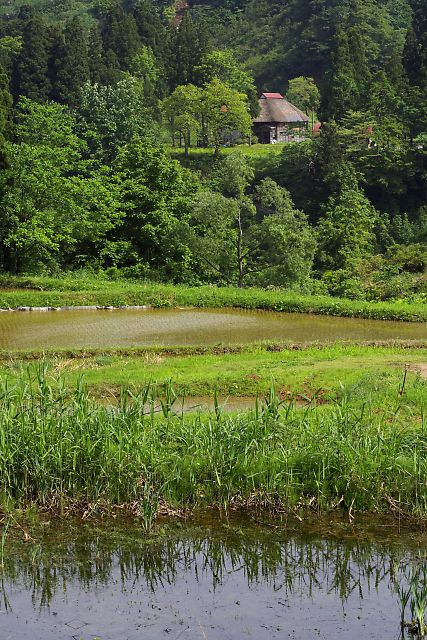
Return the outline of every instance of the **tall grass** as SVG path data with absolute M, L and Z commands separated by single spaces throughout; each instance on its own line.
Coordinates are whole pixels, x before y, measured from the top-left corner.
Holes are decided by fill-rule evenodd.
M 237 415 L 223 414 L 217 404 L 210 414 L 204 415 L 175 412 L 172 392 L 164 399 L 161 412 L 156 414 L 152 389 L 148 386 L 131 398 L 125 389 L 117 406 L 101 406 L 92 400 L 81 382 L 70 392 L 60 380 L 49 380 L 42 365 L 14 386 L 3 385 L 0 391 L 0 490 L 4 504 L 19 506 L 33 504 L 63 508 L 72 503 L 85 507 L 93 503 L 108 505 L 135 504 L 146 514 L 148 529 L 153 508 L 160 499 L 178 507 L 215 505 L 227 508 L 233 505 L 291 509 L 309 505 L 318 508 L 389 512 L 395 510 L 421 517 L 427 516 L 427 432 L 422 407 L 405 407 L 404 399 L 398 398 L 392 410 L 383 410 L 372 401 L 356 408 L 345 399 L 331 406 L 299 408 L 291 402 L 285 404 L 272 394 L 253 411 Z

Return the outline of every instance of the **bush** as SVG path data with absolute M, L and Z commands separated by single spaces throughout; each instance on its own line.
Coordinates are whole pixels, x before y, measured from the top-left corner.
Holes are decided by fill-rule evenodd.
M 346 269 L 326 271 L 322 276 L 322 280 L 321 281 L 331 295 L 343 297 L 351 299 L 364 299 L 365 293 L 362 280 Z
M 423 273 L 427 268 L 427 245 L 421 244 L 411 244 L 409 245 L 395 245 L 390 247 L 386 255 L 386 260 L 389 264 L 394 265 L 401 271 L 412 273 Z

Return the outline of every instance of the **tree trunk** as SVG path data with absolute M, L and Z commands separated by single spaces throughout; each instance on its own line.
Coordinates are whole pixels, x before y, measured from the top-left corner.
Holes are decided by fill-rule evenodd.
M 242 226 L 240 209 L 239 208 L 238 221 L 237 219 L 238 224 L 237 235 L 237 251 L 238 273 L 238 279 L 237 286 L 242 289 L 243 286 L 244 271 L 243 264 L 243 253 L 242 249 L 243 231 Z
M 4 249 L 4 268 L 9 272 L 13 274 L 18 274 L 19 268 L 18 254 L 16 249 L 12 247 L 8 247 Z

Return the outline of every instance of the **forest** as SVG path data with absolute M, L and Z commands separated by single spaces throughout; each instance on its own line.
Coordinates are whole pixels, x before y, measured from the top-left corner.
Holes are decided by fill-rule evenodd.
M 427 300 L 427 6 L 424 0 L 212 0 L 198 2 L 139 0 L 34 0 L 31 5 L 10 0 L 0 12 L 0 269 L 2 273 L 52 275 L 81 270 L 115 279 L 123 278 L 197 286 L 203 284 L 288 289 L 303 293 L 326 294 L 364 300 Z M 262 91 L 280 92 L 320 126 L 301 142 L 262 146 L 251 136 L 252 120 L 259 112 L 258 97 Z

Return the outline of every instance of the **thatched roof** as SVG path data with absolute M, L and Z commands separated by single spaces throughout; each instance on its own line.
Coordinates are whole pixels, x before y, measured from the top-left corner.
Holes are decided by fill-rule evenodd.
M 261 111 L 259 116 L 254 119 L 254 123 L 280 123 L 303 122 L 309 122 L 309 117 L 308 116 L 277 93 L 264 93 L 259 100 L 259 103 Z

